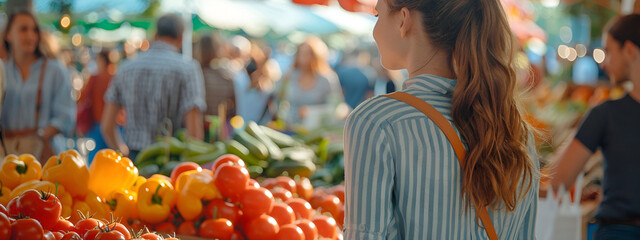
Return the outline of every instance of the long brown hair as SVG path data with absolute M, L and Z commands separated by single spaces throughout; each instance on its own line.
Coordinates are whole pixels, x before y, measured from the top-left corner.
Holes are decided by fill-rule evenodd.
M 515 97 L 516 85 L 516 73 L 513 65 L 514 47 L 513 37 L 502 6 L 498 0 L 387 0 L 393 12 L 405 7 L 411 10 L 418 10 L 422 15 L 424 28 L 432 43 L 440 50 L 449 53 L 457 79 L 457 84 L 453 94 L 452 112 L 454 122 L 469 147 L 466 163 L 462 168 L 463 177 L 462 189 L 467 198 L 478 206 L 490 206 L 494 210 L 501 201 L 508 211 L 513 211 L 518 201 L 522 199 L 531 187 L 536 168 L 528 153 L 527 146 L 529 128 L 520 111 Z M 528 186 L 519 190 L 520 183 L 528 182 Z
M 12 54 L 11 46 L 7 39 L 9 32 L 13 26 L 16 18 L 20 15 L 26 15 L 32 18 L 36 25 L 36 30 L 38 37 L 38 43 L 36 46 L 35 54 L 39 57 L 48 56 L 47 52 L 42 50 L 48 48 L 44 44 L 42 31 L 41 30 L 36 17 L 30 10 L 20 8 L 13 11 L 10 15 L 7 22 L 3 36 L 4 45 L 7 54 Z
M 295 57 L 294 65 L 294 69 L 299 69 L 302 67 L 299 61 L 301 49 L 304 46 L 308 46 L 311 50 L 311 60 L 310 67 L 313 73 L 321 75 L 325 74 L 331 71 L 331 69 L 327 61 L 328 49 L 327 45 L 319 38 L 315 36 L 310 36 L 302 43 L 298 47 Z

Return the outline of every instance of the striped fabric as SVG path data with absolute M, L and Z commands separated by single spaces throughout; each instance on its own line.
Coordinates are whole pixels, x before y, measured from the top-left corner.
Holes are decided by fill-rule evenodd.
M 465 201 L 461 193 L 461 169 L 452 147 L 441 130 L 421 112 L 407 104 L 387 97 L 376 97 L 360 105 L 348 118 L 345 129 L 345 160 L 346 180 L 345 239 L 488 239 L 484 230 L 476 225 L 475 211 L 472 207 L 465 212 Z M 512 213 L 505 210 L 488 211 L 496 230 L 499 239 L 534 239 L 538 186 L 538 180 L 534 179 L 531 189 Z M 404 91 L 430 103 L 451 122 L 451 108 L 452 94 L 457 81 L 430 75 L 422 75 L 404 82 Z M 529 149 L 537 166 L 538 160 L 532 140 Z

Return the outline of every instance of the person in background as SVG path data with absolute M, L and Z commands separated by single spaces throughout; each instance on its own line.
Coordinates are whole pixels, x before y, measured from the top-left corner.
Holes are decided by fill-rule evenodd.
M 345 54 L 341 62 L 335 69 L 342 87 L 346 103 L 353 109 L 354 109 L 365 100 L 373 96 L 374 84 L 374 76 L 366 76 L 364 68 L 365 64 L 361 64 L 359 60 L 361 58 L 368 58 L 360 56 L 367 55 L 364 51 L 358 50 L 353 50 L 355 51 L 345 53 Z M 367 59 L 367 63 L 371 60 Z
M 376 3 L 377 20 L 373 33 L 384 67 L 393 70 L 406 69 L 409 74 L 402 91 L 391 95 L 375 97 L 359 105 L 347 119 L 344 130 L 345 154 L 345 239 L 535 239 L 535 228 L 538 198 L 539 174 L 539 163 L 533 136 L 518 104 L 513 58 L 515 41 L 500 0 L 381 0 Z
M 285 118 L 287 123 L 300 124 L 308 116 L 310 106 L 316 109 L 322 109 L 326 112 L 331 112 L 344 99 L 338 77 L 335 72 L 331 69 L 327 61 L 328 48 L 324 42 L 318 37 L 313 36 L 306 39 L 303 43 L 299 45 L 296 53 L 292 71 L 287 75 L 282 83 L 280 91 L 281 98 L 289 103 L 290 108 Z
M 633 88 L 627 95 L 620 99 L 605 102 L 593 108 L 583 121 L 575 137 L 564 149 L 560 151 L 557 159 L 552 164 L 551 182 L 554 189 L 564 186 L 568 188 L 572 186 L 588 160 L 597 150 L 601 150 L 604 156 L 604 172 L 602 185 L 603 193 L 603 198 L 595 217 L 600 224 L 594 235 L 594 239 L 599 240 L 617 239 L 615 240 L 640 239 L 640 173 L 640 147 L 640 31 L 631 30 L 640 27 L 640 14 L 633 14 L 620 17 L 611 25 L 603 36 L 606 53 L 606 57 L 602 65 L 614 86 L 629 81 L 633 83 Z
M 108 147 L 119 151 L 124 155 L 134 159 L 141 150 L 155 142 L 158 135 L 167 131 L 169 121 L 174 131 L 185 127 L 189 136 L 200 140 L 204 138 L 204 122 L 203 113 L 206 108 L 203 78 L 199 63 L 193 59 L 185 60 L 179 52 L 182 42 L 184 23 L 180 16 L 173 14 L 168 14 L 159 18 L 157 22 L 157 31 L 154 42 L 146 52 L 142 53 L 135 59 L 122 64 L 113 79 L 105 95 L 105 105 L 101 125 L 102 133 Z M 118 113 L 122 108 L 126 109 L 126 125 L 124 129 L 124 139 L 116 130 L 116 121 Z
M 200 40 L 194 52 L 201 65 L 204 78 L 206 102 L 207 106 L 206 115 L 218 115 L 218 109 L 220 104 L 225 104 L 227 109 L 226 114 L 227 118 L 235 117 L 236 107 L 235 90 L 233 80 L 233 73 L 226 57 L 225 44 L 218 35 L 211 34 L 209 35 L 204 35 Z
M 246 95 L 244 95 L 251 85 L 250 77 L 248 72 L 250 67 L 249 66 L 251 62 L 251 50 L 252 46 L 249 40 L 242 36 L 233 36 L 229 41 L 229 57 L 230 63 L 229 65 L 233 75 L 234 91 L 235 92 L 236 114 L 245 119 L 251 119 L 251 107 L 252 103 L 247 101 Z M 251 66 L 251 68 L 255 68 L 255 66 Z
M 71 86 L 69 76 L 64 65 L 47 55 L 41 48 L 42 38 L 42 33 L 38 25 L 36 17 L 29 10 L 17 10 L 10 15 L 4 36 L 5 46 L 10 59 L 4 63 L 6 82 L 6 89 L 0 122 L 4 131 L 4 144 L 6 148 L 4 154 L 18 154 L 29 153 L 39 158 L 40 162 L 45 162 L 49 156 L 55 154 L 50 144 L 53 137 L 59 134 L 71 135 L 75 126 L 76 105 L 71 96 Z
M 87 83 L 82 90 L 78 103 L 78 107 L 77 130 L 83 135 L 94 140 L 95 144 L 95 149 L 89 152 L 88 159 L 88 163 L 91 163 L 97 151 L 108 147 L 102 135 L 100 128 L 100 123 L 104 109 L 104 96 L 114 75 L 115 63 L 111 61 L 110 53 L 113 51 L 108 49 L 104 49 L 97 54 L 95 59 L 97 67 L 96 73 L 90 77 Z
M 260 124 L 265 124 L 270 120 L 271 116 L 268 107 L 272 100 L 271 97 L 274 91 L 275 83 L 281 76 L 280 68 L 275 60 L 269 58 L 269 50 L 267 47 L 266 49 L 256 44 L 252 44 L 251 51 L 251 60 L 247 68 L 247 73 L 249 74 L 250 84 L 248 88 L 242 93 L 245 103 L 244 108 L 243 118 L 248 121 L 254 121 Z

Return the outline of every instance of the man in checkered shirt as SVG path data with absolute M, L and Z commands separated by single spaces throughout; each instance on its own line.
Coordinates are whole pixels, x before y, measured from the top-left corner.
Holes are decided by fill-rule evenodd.
M 188 134 L 197 139 L 203 139 L 204 135 L 203 124 L 203 112 L 206 108 L 203 77 L 199 64 L 193 59 L 185 60 L 179 52 L 182 42 L 182 35 L 184 28 L 183 19 L 177 15 L 171 14 L 161 17 L 157 22 L 157 32 L 154 43 L 150 46 L 149 50 L 141 54 L 137 58 L 122 65 L 119 69 L 105 95 L 105 108 L 101 124 L 103 135 L 108 146 L 134 159 L 138 152 L 154 142 L 165 126 L 166 119 L 170 120 L 174 130 L 182 127 L 186 127 Z M 126 125 L 124 129 L 124 139 L 116 129 L 116 120 L 118 112 L 123 107 L 126 111 Z

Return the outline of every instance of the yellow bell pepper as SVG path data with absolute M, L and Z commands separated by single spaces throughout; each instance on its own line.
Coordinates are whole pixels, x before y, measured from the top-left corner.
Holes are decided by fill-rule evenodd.
M 10 195 L 12 199 L 19 196 L 24 192 L 30 189 L 47 192 L 54 194 L 58 198 L 62 205 L 62 211 L 61 213 L 62 217 L 70 217 L 73 200 L 70 194 L 65 190 L 64 186 L 50 182 L 46 181 L 32 180 L 22 184 L 18 186 L 12 191 Z
M 83 216 L 91 215 L 91 209 L 88 204 L 84 201 L 79 199 L 75 199 L 72 208 L 72 212 L 69 221 L 73 223 L 74 225 L 83 218 Z
M 96 195 L 93 191 L 89 191 L 86 196 L 85 200 L 84 201 L 89 207 L 92 215 L 94 215 L 94 218 L 99 219 L 107 219 L 109 216 L 108 210 L 102 201 L 101 198 Z
M 107 208 L 100 198 L 94 193 L 92 191 L 88 191 L 85 198 L 76 198 L 73 200 L 72 211 L 69 221 L 75 224 L 85 216 L 86 217 L 91 217 L 100 220 L 108 219 L 109 215 L 109 212 Z
M 104 149 L 97 153 L 89 169 L 89 179 L 88 184 L 89 190 L 94 191 L 100 198 L 107 198 L 111 192 L 122 189 L 125 189 L 133 185 L 138 176 L 138 170 L 129 158 L 123 157 L 114 151 L 109 149 Z
M 25 182 L 32 180 L 40 180 L 41 176 L 41 172 L 42 168 L 40 164 L 33 155 L 29 154 L 24 154 L 19 156 L 13 155 L 9 155 L 5 157 L 0 174 L 0 181 L 2 181 L 7 188 L 13 189 L 19 185 Z
M 115 218 L 121 220 L 121 222 L 125 222 L 131 219 L 135 219 L 138 217 L 137 204 L 137 193 L 132 192 L 123 189 L 111 193 L 110 197 L 105 201 L 106 204 L 112 212 Z
M 127 189 L 129 192 L 136 193 L 136 195 L 138 191 L 140 186 L 146 182 L 147 180 L 146 178 L 142 176 L 138 176 L 132 186 Z
M 137 205 L 139 217 L 141 220 L 147 223 L 154 224 L 159 223 L 167 219 L 171 213 L 171 210 L 175 204 L 175 195 L 173 187 L 170 182 L 157 178 L 149 178 L 140 188 L 138 194 L 138 200 Z
M 177 208 L 183 218 L 188 221 L 194 220 L 199 217 L 202 212 L 203 208 L 202 200 L 211 200 L 217 198 L 223 198 L 213 183 L 213 176 L 206 172 L 194 170 L 190 170 L 181 174 L 178 178 L 176 182 Z
M 88 188 L 89 171 L 78 152 L 74 150 L 69 150 L 59 154 L 59 156 L 51 156 L 44 166 L 43 169 L 42 179 L 51 182 L 57 182 L 63 186 L 73 197 L 83 198 L 87 194 Z
M 8 188 L 4 186 L 2 182 L 0 182 L 0 204 L 4 206 L 8 206 L 7 205 L 12 198 L 11 197 L 11 189 Z
M 171 183 L 171 178 L 168 177 L 164 175 L 160 174 L 154 174 L 148 179 L 153 179 L 155 178 L 167 181 Z

